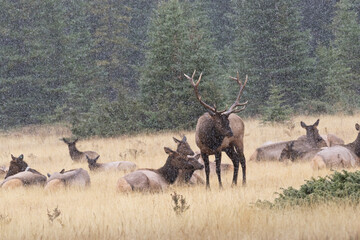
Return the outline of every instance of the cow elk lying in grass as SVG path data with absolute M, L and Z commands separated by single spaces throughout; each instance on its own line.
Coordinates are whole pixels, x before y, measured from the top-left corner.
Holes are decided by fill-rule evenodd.
M 282 161 L 287 158 L 291 155 L 294 159 L 299 157 L 299 155 L 309 155 L 308 151 L 312 151 L 311 149 L 315 148 L 328 147 L 327 142 L 320 135 L 318 131 L 317 127 L 319 123 L 319 119 L 312 125 L 307 125 L 301 121 L 300 126 L 306 130 L 306 135 L 300 137 L 296 140 L 286 141 L 275 143 L 268 144 L 257 148 L 250 158 L 250 161 L 260 161 L 269 160 L 278 161 L 278 160 Z M 333 136 L 329 138 L 334 142 L 341 140 L 340 137 L 337 141 Z M 294 150 L 296 152 L 290 152 Z M 308 158 L 311 159 L 311 157 Z
M 243 179 L 242 184 L 246 185 L 246 162 L 244 154 L 244 149 L 243 140 L 245 127 L 241 118 L 236 114 L 245 109 L 247 102 L 239 103 L 240 99 L 247 82 L 247 75 L 243 85 L 239 78 L 239 74 L 234 78 L 240 87 L 238 94 L 235 101 L 228 110 L 218 111 L 215 106 L 211 106 L 202 101 L 198 88 L 203 73 L 201 73 L 197 82 L 194 82 L 194 77 L 196 72 L 195 70 L 191 78 L 185 74 L 185 77 L 189 79 L 193 87 L 198 101 L 209 111 L 203 114 L 197 121 L 195 139 L 196 137 L 196 143 L 201 152 L 201 156 L 204 162 L 206 178 L 206 187 L 210 189 L 209 176 L 210 172 L 209 155 L 215 155 L 216 171 L 220 188 L 222 187 L 221 174 L 221 154 L 224 150 L 226 153 L 233 162 L 234 170 L 232 185 L 236 185 L 238 176 L 239 163 L 241 163 Z
M 88 164 L 90 171 L 131 171 L 135 170 L 137 166 L 136 165 L 135 163 L 128 161 L 120 161 L 104 163 L 97 163 L 97 159 L 98 160 L 100 156 L 98 156 L 95 158 L 91 158 L 88 156 L 86 156 L 88 163 Z
M 45 186 L 45 190 L 51 191 L 66 187 L 73 187 L 84 188 L 90 186 L 90 177 L 87 171 L 81 168 L 77 168 L 79 169 L 75 169 L 67 171 L 63 170 L 59 172 L 56 172 L 52 174 L 48 174 L 48 178 L 47 182 Z
M 76 147 L 76 142 L 79 140 L 77 139 L 73 141 L 72 142 L 67 140 L 66 138 L 62 138 L 62 139 L 68 146 L 69 151 L 71 159 L 75 162 L 85 162 L 87 161 L 86 156 L 87 156 L 94 159 L 95 158 L 98 156 L 99 156 L 99 154 L 93 151 L 87 151 L 83 152 L 79 151 Z
M 0 183 L 0 187 L 4 189 L 9 189 L 21 186 L 40 185 L 44 185 L 46 181 L 46 176 L 43 175 L 37 171 L 33 169 L 28 167 L 28 165 L 23 159 L 24 157 L 22 153 L 18 158 L 17 158 L 12 155 L 11 154 L 12 159 L 10 163 L 9 171 L 8 172 L 6 176 L 4 181 Z
M 312 160 L 312 166 L 314 170 L 316 170 L 327 167 L 353 167 L 359 164 L 360 158 L 360 126 L 357 122 L 354 127 L 358 132 L 357 137 L 354 142 L 344 145 L 340 145 L 328 148 L 318 152 Z
M 174 183 L 178 176 L 180 169 L 191 170 L 196 170 L 196 166 L 193 164 L 194 162 L 186 156 L 181 154 L 166 147 L 164 149 L 168 156 L 164 166 L 158 169 L 140 169 L 126 175 L 120 178 L 117 183 L 117 187 L 118 191 L 122 192 L 137 191 L 145 191 L 156 192 L 161 191 L 166 189 L 169 185 Z

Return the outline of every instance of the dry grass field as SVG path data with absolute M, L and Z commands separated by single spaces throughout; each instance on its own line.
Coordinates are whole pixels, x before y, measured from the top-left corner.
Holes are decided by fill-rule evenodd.
M 360 239 L 360 206 L 352 206 L 345 204 L 325 204 L 309 208 L 301 207 L 280 210 L 260 209 L 253 205 L 258 199 L 271 201 L 277 196 L 273 193 L 290 186 L 299 187 L 307 179 L 332 173 L 329 169 L 314 173 L 309 163 L 247 162 L 247 186 L 230 187 L 232 173 L 223 176 L 224 190 L 219 190 L 216 177 L 210 178 L 211 190 L 207 191 L 204 186 L 172 186 L 168 191 L 156 194 L 142 193 L 120 194 L 115 189 L 117 179 L 124 174 L 118 172 L 104 173 L 90 173 L 91 187 L 85 190 L 67 189 L 49 193 L 38 187 L 19 188 L 12 190 L 0 190 L 0 239 Z M 10 154 L 17 156 L 24 153 L 24 160 L 32 167 L 44 174 L 56 171 L 81 167 L 88 170 L 87 164 L 83 163 L 74 164 L 70 158 L 66 144 L 58 139 L 62 137 L 70 137 L 71 133 L 65 127 L 29 127 L 8 133 L 0 133 L 0 165 L 8 165 L 11 159 Z M 173 136 L 180 138 L 180 134 L 186 134 L 193 149 L 197 150 L 194 139 L 194 132 L 168 132 L 168 133 L 128 136 L 106 139 L 98 138 L 79 140 L 77 147 L 81 150 L 92 150 L 101 154 L 99 162 L 126 160 L 133 161 L 140 167 L 157 168 L 163 165 L 167 156 L 163 149 L 165 145 L 175 150 L 176 146 L 172 139 Z M 287 125 L 261 126 L 258 120 L 250 119 L 245 120 L 245 155 L 247 159 L 259 145 L 267 141 L 276 141 L 294 139 L 306 132 L 299 125 L 301 119 L 308 124 L 314 123 L 320 117 L 319 129 L 321 134 L 326 132 L 333 133 L 343 138 L 346 143 L 353 141 L 357 134 L 354 127 L 356 122 L 360 123 L 360 113 L 354 116 L 338 117 L 333 116 L 299 117 L 292 119 L 295 125 L 293 129 Z M 190 208 L 181 215 L 174 213 L 171 195 L 174 191 L 184 196 Z M 47 213 L 52 213 L 56 207 L 61 213 L 52 223 Z M 231 162 L 223 153 L 223 162 Z

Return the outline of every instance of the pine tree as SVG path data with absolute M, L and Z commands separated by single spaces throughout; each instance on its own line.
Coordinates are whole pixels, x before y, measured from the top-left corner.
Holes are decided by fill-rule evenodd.
M 288 104 L 293 107 L 304 99 L 308 98 L 315 87 L 310 81 L 313 70 L 312 66 L 313 62 L 309 55 L 309 47 L 307 43 L 309 40 L 309 34 L 303 31 L 300 24 L 301 18 L 297 2 L 296 0 L 289 1 L 281 0 L 264 1 L 266 0 L 244 1 L 239 0 L 235 5 L 236 9 L 233 11 L 239 13 L 236 22 L 238 26 L 238 32 L 237 37 L 233 44 L 234 54 L 234 64 L 249 74 L 249 82 L 247 86 L 247 94 L 249 101 L 248 111 L 254 113 L 258 113 L 263 105 L 270 95 L 270 85 L 273 84 L 284 89 L 284 101 Z
M 337 7 L 336 14 L 334 18 L 332 27 L 335 38 L 333 44 L 333 58 L 334 60 L 328 75 L 328 80 L 329 84 L 338 85 L 341 89 L 341 101 L 340 105 L 349 110 L 357 106 L 360 106 L 360 101 L 358 97 L 360 93 L 360 72 L 359 68 L 360 60 L 360 26 L 358 22 L 358 15 L 354 8 L 355 6 L 353 1 L 345 0 L 338 2 Z M 338 71 L 334 71 L 335 68 Z
M 197 79 L 199 72 L 204 72 L 203 79 L 200 88 L 201 93 L 206 101 L 213 102 L 219 100 L 216 83 L 212 78 L 216 76 L 217 70 L 217 61 L 212 44 L 212 40 L 199 24 L 200 20 L 193 16 L 204 16 L 201 14 L 194 13 L 184 10 L 188 8 L 183 3 L 177 0 L 159 2 L 158 8 L 151 21 L 151 25 L 149 31 L 148 51 L 146 53 L 146 61 L 140 83 L 143 102 L 146 106 L 147 126 L 154 129 L 187 128 L 195 125 L 197 117 L 204 111 L 196 99 L 191 86 L 184 74 L 191 74 L 195 69 L 198 70 Z

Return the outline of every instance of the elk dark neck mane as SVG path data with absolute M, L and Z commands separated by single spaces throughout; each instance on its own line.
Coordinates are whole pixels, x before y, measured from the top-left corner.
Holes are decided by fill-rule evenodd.
M 352 151 L 359 157 L 360 157 L 360 133 L 359 133 L 355 141 L 344 146 L 346 147 Z
M 82 156 L 83 152 L 81 152 L 77 149 L 75 145 L 73 146 L 69 146 L 69 150 L 71 158 L 74 159 L 78 159 Z
M 213 151 L 214 151 L 220 147 L 225 137 L 225 136 L 220 133 L 216 130 L 214 122 L 211 118 L 210 114 L 206 112 L 203 116 L 207 118 L 203 125 L 202 126 L 199 132 L 199 138 L 202 143 L 207 147 Z
M 306 138 L 309 144 L 313 147 L 317 147 L 318 143 L 317 139 L 321 138 L 322 139 L 320 136 L 316 136 L 315 132 L 311 131 L 307 131 L 306 136 Z
M 170 161 L 170 157 L 169 157 L 166 162 L 165 165 L 157 170 L 155 171 L 157 172 L 164 177 L 165 180 L 171 184 L 173 184 L 178 176 L 179 172 L 179 169 L 171 165 Z

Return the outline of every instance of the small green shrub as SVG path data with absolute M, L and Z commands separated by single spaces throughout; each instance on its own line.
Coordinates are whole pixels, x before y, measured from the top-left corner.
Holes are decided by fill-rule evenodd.
M 320 177 L 317 179 L 313 178 L 309 180 L 298 189 L 291 187 L 284 189 L 282 193 L 275 193 L 279 196 L 272 202 L 258 200 L 255 205 L 260 207 L 279 208 L 290 206 L 310 206 L 315 204 L 339 201 L 347 201 L 358 205 L 360 198 L 360 171 L 350 172 L 344 170 L 341 172 L 336 172 L 330 176 Z
M 171 194 L 173 202 L 173 208 L 174 212 L 178 215 L 180 215 L 189 209 L 190 206 L 187 203 L 185 197 L 184 197 L 181 195 L 174 192 L 174 194 Z

